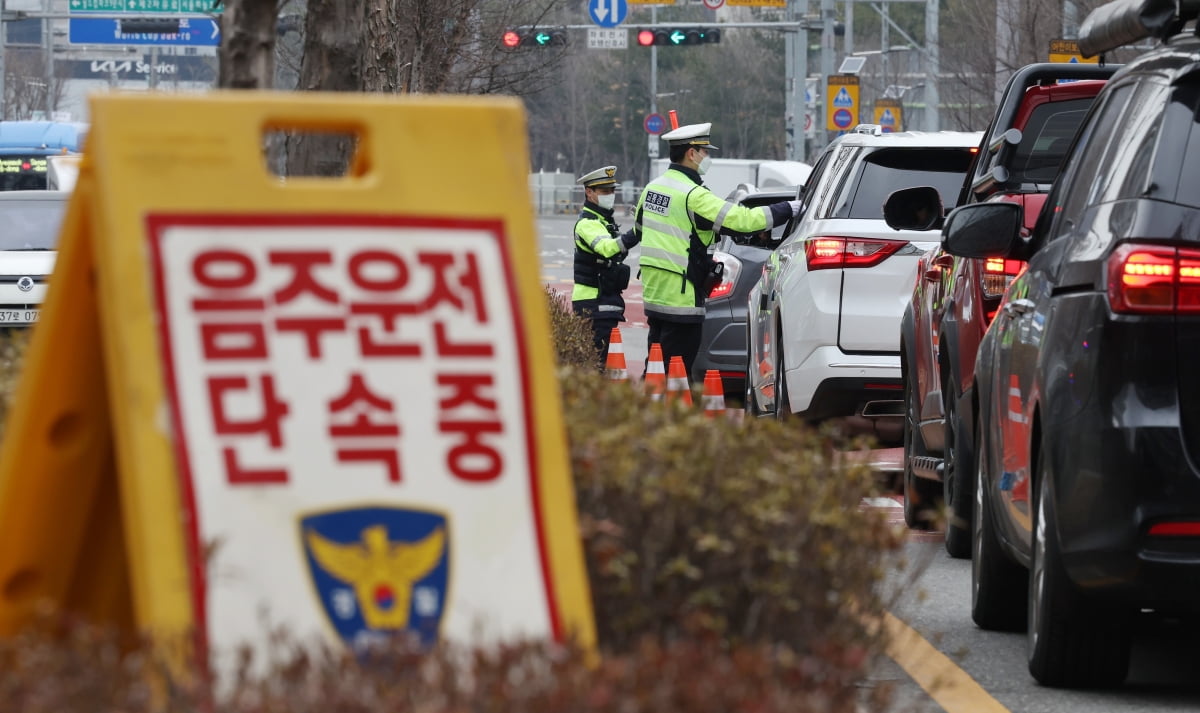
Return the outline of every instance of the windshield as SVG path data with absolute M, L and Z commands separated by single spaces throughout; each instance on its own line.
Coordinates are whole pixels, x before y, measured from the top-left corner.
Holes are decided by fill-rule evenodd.
M 933 186 L 939 191 L 944 207 L 954 207 L 972 157 L 971 149 L 966 148 L 947 149 L 887 149 L 874 152 L 865 158 L 857 183 L 831 217 L 859 219 L 883 219 L 883 203 L 893 191 L 913 186 Z
M 56 249 L 57 242 L 66 204 L 65 200 L 26 199 L 22 200 L 0 200 L 0 246 L 0 250 Z

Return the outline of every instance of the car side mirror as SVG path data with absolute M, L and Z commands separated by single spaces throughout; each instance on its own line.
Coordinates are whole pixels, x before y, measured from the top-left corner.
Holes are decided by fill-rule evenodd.
M 884 221 L 895 230 L 930 230 L 942 227 L 945 212 L 940 195 L 935 188 L 928 186 L 921 186 L 898 190 L 891 193 L 885 201 L 883 208 Z
M 1021 245 L 1021 233 L 1023 221 L 1023 208 L 1019 204 L 1004 202 L 989 202 L 964 205 L 954 209 L 947 217 L 943 229 L 942 247 L 947 252 L 956 256 L 970 258 L 1016 257 Z

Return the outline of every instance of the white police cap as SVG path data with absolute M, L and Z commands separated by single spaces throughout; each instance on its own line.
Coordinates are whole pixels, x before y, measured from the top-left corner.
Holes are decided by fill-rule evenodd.
M 588 173 L 577 179 L 576 183 L 588 187 L 616 186 L 615 174 L 617 169 L 616 166 L 607 166 Z
M 661 135 L 661 139 L 668 141 L 670 146 L 690 145 L 711 150 L 716 150 L 720 148 L 711 144 L 709 138 L 711 126 L 711 122 L 707 123 L 686 125 Z

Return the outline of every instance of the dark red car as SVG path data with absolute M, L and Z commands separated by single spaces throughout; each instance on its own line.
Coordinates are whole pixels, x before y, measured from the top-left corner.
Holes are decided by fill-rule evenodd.
M 955 258 L 939 247 L 924 256 L 901 327 L 901 359 L 905 396 L 905 466 L 903 481 L 905 522 L 911 527 L 927 528 L 934 522 L 939 504 L 947 508 L 946 549 L 954 557 L 969 557 L 973 502 L 968 471 L 966 479 L 957 478 L 972 461 L 971 424 L 960 417 L 959 403 L 972 380 L 978 346 L 1000 303 L 1006 287 L 1025 265 L 1019 260 Z M 1022 205 L 1026 229 L 1032 229 L 1064 155 L 1094 99 L 1117 66 L 1036 64 L 1024 67 L 1012 76 L 959 196 L 958 204 L 1001 201 Z M 887 212 L 892 228 L 910 227 L 918 218 L 913 207 L 936 198 L 919 188 L 893 194 Z M 943 209 L 938 204 L 933 211 L 939 224 Z

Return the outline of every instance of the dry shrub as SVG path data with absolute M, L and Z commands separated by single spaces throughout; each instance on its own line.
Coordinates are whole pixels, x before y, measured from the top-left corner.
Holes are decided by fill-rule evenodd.
M 557 359 L 560 366 L 575 366 L 591 368 L 598 368 L 597 356 L 593 341 L 593 333 L 590 321 L 574 314 L 569 296 L 558 292 L 547 285 L 544 289 L 550 314 L 552 334 Z
M 873 711 L 886 709 L 886 686 L 864 694 L 858 687 L 885 642 L 873 623 L 885 607 L 879 591 L 887 555 L 898 547 L 903 532 L 859 504 L 877 485 L 866 469 L 837 464 L 833 442 L 824 436 L 767 420 L 739 423 L 703 417 L 701 410 L 650 402 L 630 386 L 606 381 L 593 368 L 590 325 L 571 314 L 568 300 L 547 290 L 559 361 L 561 386 L 585 552 L 603 657 L 597 666 L 569 647 L 538 641 L 469 652 L 446 645 L 428 653 L 396 644 L 360 659 L 339 650 L 274 644 L 269 667 L 244 659 L 242 671 L 265 671 L 227 682 L 215 708 L 205 687 L 172 681 L 156 699 L 146 681 L 160 680 L 164 670 L 153 647 L 117 645 L 115 638 L 76 622 L 0 640 L 0 697 L 5 709 L 33 713 L 156 713 L 202 711 L 209 713 L 428 711 L 444 713 L 725 712 L 853 711 L 858 703 Z M 0 405 L 6 406 L 24 344 L 0 345 Z
M 651 403 L 629 386 L 613 384 L 580 369 L 562 380 L 575 484 L 601 644 L 609 651 L 627 651 L 646 634 L 669 640 L 686 636 L 714 636 L 728 643 L 783 643 L 803 654 L 859 650 L 858 660 L 881 649 L 871 621 L 885 606 L 881 590 L 887 554 L 899 548 L 904 530 L 888 523 L 880 511 L 861 508 L 862 497 L 876 493 L 876 476 L 864 467 L 848 465 L 825 435 L 767 419 L 742 422 L 706 418 L 699 409 Z
M 361 713 L 421 711 L 443 713 L 649 713 L 684 710 L 689 713 L 854 711 L 858 694 L 853 677 L 832 675 L 823 660 L 795 655 L 784 647 L 740 646 L 729 652 L 713 640 L 698 639 L 663 642 L 645 638 L 632 651 L 593 662 L 578 649 L 543 641 L 528 641 L 475 650 L 444 646 L 426 652 L 400 638 L 357 657 L 329 648 L 280 644 L 272 656 L 276 663 L 268 675 L 245 678 L 213 701 L 202 688 L 173 682 L 157 689 L 147 683 L 162 680 L 163 667 L 144 654 L 122 654 L 113 637 L 77 623 L 59 628 L 57 640 L 36 635 L 0 640 L 0 694 L 5 710 L 36 713 Z
M 28 344 L 29 330 L 0 330 L 0 437 L 3 433 L 3 427 L 6 422 L 20 372 L 20 366 L 25 354 Z

